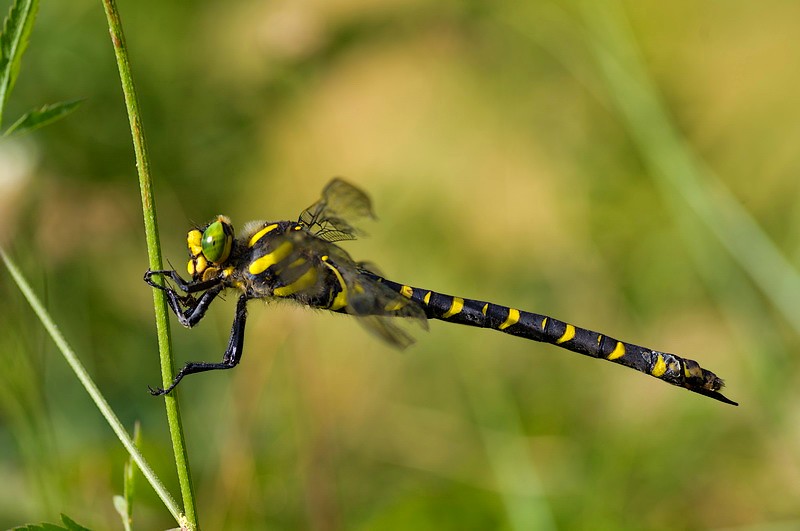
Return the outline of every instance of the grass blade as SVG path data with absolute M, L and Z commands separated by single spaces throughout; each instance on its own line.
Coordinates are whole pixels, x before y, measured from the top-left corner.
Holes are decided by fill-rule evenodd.
M 2 34 L 0 38 L 0 126 L 2 123 L 3 111 L 20 69 L 21 59 L 28 42 L 38 8 L 39 0 L 15 0 L 4 22 Z
M 82 102 L 82 100 L 72 100 L 74 101 L 60 102 L 53 104 L 47 104 L 39 108 L 27 112 L 6 130 L 3 136 L 8 136 L 12 134 L 21 134 L 33 131 L 61 119 L 75 110 Z
M 179 508 L 176 503 L 142 455 L 110 406 L 54 322 L 49 314 L 24 278 L 19 270 L 2 248 L 0 248 L 0 258 L 3 262 L 26 299 L 89 395 L 115 433 L 163 502 L 179 523 L 183 523 L 183 517 Z

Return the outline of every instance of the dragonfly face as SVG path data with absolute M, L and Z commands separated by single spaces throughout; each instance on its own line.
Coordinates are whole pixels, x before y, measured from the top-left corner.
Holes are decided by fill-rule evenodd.
M 184 326 L 191 327 L 201 320 L 214 298 L 225 289 L 235 289 L 240 295 L 228 346 L 220 363 L 188 362 L 165 389 L 152 390 L 154 394 L 165 394 L 171 391 L 185 375 L 216 369 L 228 369 L 238 364 L 243 348 L 247 301 L 254 298 L 293 301 L 303 305 L 352 315 L 369 330 L 395 347 L 405 348 L 413 342 L 412 337 L 397 324 L 411 321 L 426 328 L 428 319 L 498 330 L 511 335 L 552 344 L 577 353 L 610 361 L 645 373 L 672 384 L 726 403 L 735 404 L 720 393 L 724 382 L 693 360 L 629 343 L 546 316 L 488 302 L 453 296 L 394 282 L 383 277 L 364 262 L 355 262 L 337 242 L 353 239 L 360 233 L 355 222 L 373 216 L 369 198 L 364 192 L 340 179 L 334 179 L 323 189 L 322 198 L 303 211 L 297 221 L 251 222 L 237 238 L 229 217 L 218 216 L 205 226 L 190 230 L 186 238 L 190 257 L 187 268 L 192 280 L 186 282 L 173 270 L 147 271 L 144 281 L 166 293 L 170 307 Z M 175 283 L 178 289 L 153 281 L 157 276 Z
M 187 236 L 187 242 L 190 258 L 187 265 L 187 270 L 193 281 L 210 280 L 219 274 L 221 269 L 225 267 L 226 262 L 230 256 L 234 237 L 233 227 L 229 219 L 224 216 L 218 216 L 216 220 L 205 226 L 202 230 L 197 228 L 190 230 Z

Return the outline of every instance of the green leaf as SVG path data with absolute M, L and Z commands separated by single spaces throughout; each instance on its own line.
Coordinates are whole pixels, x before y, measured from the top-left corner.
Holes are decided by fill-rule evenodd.
M 39 524 L 31 524 L 14 528 L 13 531 L 91 531 L 88 529 L 78 524 L 64 514 L 61 514 L 61 519 L 64 527 L 54 524 L 47 523 Z
M 0 125 L 2 121 L 2 116 L 10 93 L 15 83 L 20 68 L 21 60 L 29 39 L 39 4 L 39 0 L 15 0 L 4 22 L 2 33 L 0 37 Z
M 20 134 L 29 132 L 54 122 L 64 117 L 73 111 L 81 104 L 83 100 L 73 100 L 73 101 L 54 103 L 56 104 L 47 104 L 38 109 L 34 109 L 26 113 L 7 129 L 3 136 L 8 136 L 12 134 Z
M 70 531 L 90 531 L 89 529 L 82 526 L 78 524 L 64 514 L 61 514 L 61 519 L 64 524 L 66 529 Z

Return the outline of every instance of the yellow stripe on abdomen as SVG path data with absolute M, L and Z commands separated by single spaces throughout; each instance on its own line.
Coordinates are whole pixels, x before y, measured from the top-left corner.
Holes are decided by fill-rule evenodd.
M 509 313 L 506 319 L 498 328 L 499 330 L 503 330 L 515 324 L 519 321 L 520 313 L 518 309 L 509 308 Z
M 618 341 L 613 351 L 608 355 L 607 360 L 614 360 L 619 358 L 625 355 L 626 351 L 625 347 L 623 343 Z
M 570 340 L 574 338 L 575 334 L 575 327 L 570 324 L 566 324 L 566 328 L 564 334 L 556 340 L 555 344 L 561 344 Z
M 660 353 L 659 355 L 658 353 L 656 361 L 651 372 L 652 376 L 657 377 L 661 377 L 667 370 L 667 366 L 663 357 Z
M 464 304 L 464 299 L 459 297 L 453 297 L 450 307 L 447 312 L 443 314 L 442 318 L 448 318 L 461 312 L 463 308 Z

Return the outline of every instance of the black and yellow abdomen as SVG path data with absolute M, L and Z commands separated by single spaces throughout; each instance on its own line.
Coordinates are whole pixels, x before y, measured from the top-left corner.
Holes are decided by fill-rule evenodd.
M 478 300 L 458 297 L 401 284 L 373 275 L 376 280 L 421 306 L 428 318 L 465 325 L 492 329 L 531 340 L 552 344 L 571 351 L 595 358 L 604 359 L 631 368 L 667 382 L 730 404 L 736 404 L 719 393 L 724 384 L 715 374 L 701 367 L 696 361 L 618 340 L 607 335 L 579 327 L 551 317 Z

